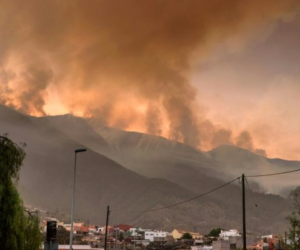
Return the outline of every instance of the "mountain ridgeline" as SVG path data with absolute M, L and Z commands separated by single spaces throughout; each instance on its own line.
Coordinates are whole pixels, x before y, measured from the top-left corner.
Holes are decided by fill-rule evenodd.
M 14 142 L 27 142 L 26 151 L 27 155 L 18 186 L 25 202 L 30 205 L 67 215 L 70 213 L 71 195 L 73 184 L 74 148 L 86 147 L 89 151 L 78 155 L 76 201 L 75 218 L 104 225 L 106 205 L 110 205 L 112 211 L 111 224 L 128 223 L 138 226 L 169 230 L 176 228 L 199 231 L 205 233 L 216 227 L 241 229 L 241 187 L 238 181 L 206 196 L 172 208 L 150 212 L 146 211 L 177 203 L 213 189 L 243 174 L 252 174 L 290 170 L 300 167 L 300 163 L 275 159 L 269 159 L 230 145 L 221 146 L 209 152 L 203 152 L 180 143 L 156 136 L 133 132 L 128 132 L 95 124 L 94 120 L 75 117 L 71 115 L 40 117 L 29 117 L 4 106 L 0 106 L 0 134 L 7 133 Z M 247 211 L 248 231 L 255 233 L 283 232 L 287 225 L 285 218 L 290 212 L 291 207 L 289 199 L 282 197 L 297 185 L 296 177 L 289 175 L 289 177 L 264 179 L 249 179 L 249 187 L 247 191 Z

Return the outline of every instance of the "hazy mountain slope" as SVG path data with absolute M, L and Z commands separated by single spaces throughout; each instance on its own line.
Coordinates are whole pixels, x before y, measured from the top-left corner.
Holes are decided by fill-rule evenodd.
M 300 162 L 296 161 L 288 161 L 280 159 L 271 159 L 251 153 L 250 151 L 228 145 L 223 145 L 207 153 L 213 159 L 217 161 L 221 165 L 224 172 L 227 176 L 234 176 L 242 172 L 249 175 L 255 175 L 269 173 L 275 173 L 279 172 L 292 170 L 296 169 L 300 169 Z M 290 191 L 299 185 L 300 172 L 291 174 L 271 177 L 258 178 L 254 179 L 249 178 L 249 180 L 257 182 L 260 186 L 263 191 L 275 193 L 279 193 L 283 195 L 288 195 Z
M 192 190 L 199 190 L 210 187 L 211 183 L 217 183 L 221 180 L 226 181 L 243 173 L 247 175 L 253 175 L 285 171 L 300 168 L 300 163 L 295 161 L 287 161 L 279 159 L 269 159 L 251 152 L 234 146 L 226 145 L 221 146 L 209 152 L 202 152 L 177 142 L 171 141 L 161 137 L 132 132 L 128 132 L 100 126 L 95 130 L 106 139 L 115 153 L 112 157 L 126 167 L 146 176 L 165 178 Z M 277 177 L 267 178 L 248 178 L 252 188 L 262 192 L 279 194 L 285 196 L 299 184 L 299 175 L 295 174 Z
M 97 133 L 87 124 L 85 119 L 77 117 L 70 115 L 63 115 L 59 116 L 50 117 L 52 116 L 44 117 L 30 117 L 32 121 L 38 125 L 43 126 L 43 125 L 55 127 L 56 128 L 68 136 L 68 137 L 73 139 L 98 152 L 103 154 L 103 153 L 107 154 L 112 153 L 109 145 L 101 135 Z
M 104 223 L 106 205 L 110 204 L 112 211 L 111 223 L 132 223 L 138 226 L 166 229 L 181 228 L 192 229 L 196 228 L 202 232 L 208 232 L 212 227 L 241 228 L 241 189 L 235 185 L 231 185 L 207 197 L 170 209 L 147 213 L 128 213 L 128 211 L 142 211 L 175 203 L 194 196 L 194 195 L 208 191 L 211 187 L 205 187 L 198 180 L 200 189 L 196 184 L 198 179 L 202 178 L 199 173 L 194 173 L 195 177 L 191 180 L 190 191 L 182 187 L 187 185 L 178 185 L 166 180 L 146 178 L 122 167 L 122 166 L 108 158 L 89 149 L 88 152 L 79 155 L 78 160 L 76 203 L 76 217 L 84 220 L 88 219 L 96 223 Z M 26 203 L 51 210 L 58 210 L 62 213 L 69 214 L 70 209 L 74 156 L 74 149 L 83 145 L 70 137 L 65 133 L 46 122 L 37 122 L 10 109 L 0 106 L 0 133 L 8 132 L 14 141 L 25 141 L 28 145 L 26 149 L 27 155 L 26 161 L 21 173 L 19 188 Z M 286 223 L 284 219 L 290 206 L 282 197 L 271 195 L 255 194 L 255 198 L 260 207 L 258 211 L 249 201 L 248 206 L 248 220 L 249 230 L 253 232 L 274 232 L 273 228 L 285 228 Z M 178 166 L 177 174 L 186 184 L 194 168 L 189 169 L 184 166 Z M 223 181 L 207 177 L 212 188 L 218 185 Z M 270 220 L 270 218 L 277 218 L 277 220 Z M 176 176 L 176 172 L 170 175 Z M 101 140 L 104 146 L 105 141 Z
M 0 130 L 2 134 L 8 132 L 10 137 L 15 141 L 21 141 L 27 143 L 26 151 L 27 155 L 25 164 L 22 169 L 19 184 L 20 190 L 26 202 L 32 205 L 39 206 L 52 210 L 57 209 L 62 212 L 69 213 L 70 209 L 74 158 L 74 149 L 83 146 L 74 141 L 58 130 L 46 124 L 38 126 L 26 117 L 10 109 L 0 106 Z M 76 207 L 78 217 L 92 220 L 98 222 L 104 223 L 105 211 L 107 204 L 111 205 L 112 209 L 116 208 L 129 211 L 144 210 L 150 209 L 162 205 L 166 205 L 172 202 L 183 199 L 192 194 L 188 191 L 164 180 L 150 180 L 124 168 L 118 164 L 111 160 L 90 150 L 87 152 L 78 156 L 77 189 L 77 203 Z M 116 219 L 125 222 L 131 222 L 137 219 L 141 215 L 137 214 L 131 214 L 117 213 Z M 162 224 L 163 227 L 167 226 Z
M 81 129 L 76 131 L 76 138 L 82 143 L 90 147 L 99 153 L 104 154 L 127 168 L 150 178 L 163 178 L 176 183 L 189 189 L 193 192 L 199 192 L 213 188 L 217 185 L 223 183 L 215 170 L 220 168 L 215 166 L 216 162 L 201 152 L 193 148 L 177 142 L 168 140 L 162 137 L 155 136 L 134 132 L 128 132 L 116 129 L 100 126 L 97 131 L 109 144 L 110 150 L 100 149 L 89 142 L 83 142 L 78 138 L 78 134 L 82 133 Z M 71 127 L 78 128 L 78 124 L 83 124 L 83 119 L 75 117 L 72 119 L 68 116 L 56 116 L 44 118 L 37 118 L 42 120 L 47 119 L 59 129 Z M 69 132 L 65 132 L 71 136 Z M 95 135 L 96 139 L 99 135 Z M 97 140 L 92 138 L 92 141 Z M 89 127 L 88 131 L 92 128 Z
M 215 169 L 219 169 L 216 162 L 202 152 L 191 147 L 175 141 L 171 141 L 159 136 L 150 135 L 134 132 L 130 132 L 99 126 L 96 130 L 109 144 L 114 152 L 112 156 L 116 161 L 120 162 L 125 166 L 139 173 L 149 177 L 164 178 L 189 188 L 200 190 L 204 188 L 211 188 L 214 183 L 220 181 L 213 176 L 217 176 Z M 200 185 L 200 189 L 196 188 L 190 180 L 195 178 Z
M 243 173 L 250 175 L 254 175 L 286 171 L 300 168 L 300 162 L 294 161 L 287 161 L 280 159 L 270 159 L 253 153 L 247 150 L 230 145 L 223 145 L 209 152 L 202 152 L 182 144 L 160 137 L 113 129 L 101 126 L 97 126 L 96 131 L 102 135 L 116 153 L 114 159 L 131 169 L 147 176 L 164 178 L 174 182 L 192 190 L 196 189 L 199 190 L 210 186 L 210 183 L 215 183 L 221 180 L 226 181 Z M 299 184 L 299 175 L 294 174 L 277 177 L 267 178 L 248 178 L 252 188 L 258 191 L 279 194 L 285 196 Z
M 133 132 L 127 132 L 102 126 L 98 128 L 102 134 L 98 146 L 96 142 L 100 136 L 100 134 L 92 131 L 91 127 L 81 118 L 66 115 L 64 116 L 56 116 L 41 118 L 34 118 L 34 121 L 39 123 L 48 122 L 72 138 L 97 152 L 105 155 L 129 169 L 148 177 L 153 178 L 163 178 L 192 189 L 191 191 L 213 188 L 216 183 L 221 183 L 219 179 L 213 177 L 215 174 L 212 164 L 216 164 L 211 159 L 199 151 L 180 143 L 174 141 L 170 141 L 162 137 L 154 136 Z M 195 178 L 196 186 L 190 180 Z M 104 137 L 109 146 L 103 143 Z M 88 131 L 85 136 L 83 131 Z
M 157 177 L 164 178 L 187 188 L 194 193 L 202 193 L 225 183 L 221 180 L 227 177 L 222 172 L 222 166 L 208 154 L 206 154 L 184 145 L 161 137 L 153 136 L 132 132 L 128 132 L 101 126 L 98 131 L 110 145 L 111 150 L 108 156 L 121 163 L 128 168 L 150 177 Z M 260 214 L 264 214 L 264 216 L 268 217 L 270 210 L 276 214 L 282 214 L 282 211 L 286 209 L 286 203 L 282 202 L 280 197 L 255 193 L 252 198 L 250 197 L 249 209 L 252 217 L 249 223 L 257 228 L 260 221 Z M 232 185 L 224 189 L 210 195 L 210 199 L 212 199 L 214 204 L 209 207 L 217 207 L 221 209 L 228 218 L 236 218 L 240 207 L 240 199 L 241 191 L 239 187 Z M 71 120 L 74 124 L 74 128 L 78 119 L 82 122 L 81 118 L 68 119 L 68 115 L 64 117 L 69 121 L 65 122 L 70 125 Z M 65 127 L 63 117 L 59 117 L 59 123 L 55 122 L 58 127 Z M 152 223 L 151 220 L 156 221 L 157 214 L 152 218 L 150 214 L 147 223 Z M 254 207 L 253 198 L 260 208 Z M 228 194 L 234 198 L 228 200 Z M 50 117 L 54 121 L 57 117 Z M 208 171 L 211 168 L 217 171 Z M 157 221 L 165 221 L 162 218 Z M 148 215 L 142 218 L 148 218 Z M 237 176 L 243 172 L 236 175 Z

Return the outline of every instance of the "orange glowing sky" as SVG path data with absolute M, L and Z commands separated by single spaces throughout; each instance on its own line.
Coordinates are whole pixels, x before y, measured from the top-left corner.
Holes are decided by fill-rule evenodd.
M 205 107 L 207 117 L 217 123 L 230 128 L 234 131 L 245 129 L 252 133 L 255 143 L 258 147 L 266 149 L 268 156 L 289 159 L 300 160 L 300 117 L 299 113 L 300 103 L 300 52 L 299 48 L 300 42 L 300 17 L 291 22 L 281 23 L 265 38 L 261 41 L 250 45 L 241 52 L 228 54 L 224 53 L 224 50 L 219 51 L 208 61 L 195 66 L 195 73 L 193 77 L 193 84 L 199 88 L 198 99 Z

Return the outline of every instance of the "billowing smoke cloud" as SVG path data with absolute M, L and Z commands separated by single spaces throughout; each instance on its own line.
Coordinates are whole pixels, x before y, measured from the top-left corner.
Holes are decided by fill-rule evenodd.
M 266 152 L 264 149 L 254 148 L 253 139 L 249 132 L 247 131 L 242 131 L 235 139 L 235 144 L 239 147 L 244 148 L 256 153 L 257 154 L 264 156 L 266 156 Z
M 297 7 L 298 2 L 293 0 L 277 1 L 272 0 L 258 1 L 247 0 L 243 1 L 238 0 L 226 1 L 220 0 L 206 1 L 192 0 L 188 1 L 160 0 L 145 1 L 135 0 L 118 1 L 102 0 L 82 0 L 46 1 L 33 0 L 23 1 L 19 0 L 9 1 L 1 0 L 0 5 L 0 37 L 1 41 L 0 52 L 0 102 L 14 107 L 28 113 L 38 115 L 59 112 L 58 107 L 53 104 L 54 93 L 61 106 L 73 113 L 98 119 L 109 125 L 127 129 L 134 128 L 151 133 L 164 135 L 191 145 L 200 147 L 209 143 L 214 146 L 220 143 L 232 143 L 231 131 L 217 128 L 196 112 L 196 91 L 189 83 L 191 61 L 196 56 L 200 59 L 209 56 L 210 51 L 221 43 L 227 43 L 232 37 L 236 44 L 241 44 L 251 37 L 251 34 L 277 20 L 285 18 Z M 238 145 L 248 147 L 248 143 L 242 142 L 242 137 L 237 141 Z
M 239 147 L 247 149 L 252 151 L 253 149 L 253 141 L 251 136 L 248 131 L 244 131 L 242 132 L 237 136 L 236 141 L 236 145 Z
M 161 118 L 160 109 L 157 107 L 152 105 L 148 105 L 147 109 L 146 118 L 147 129 L 148 133 L 156 135 L 161 135 L 162 133 L 162 128 L 160 127 L 161 123 Z
M 232 133 L 233 132 L 227 129 L 220 129 L 214 132 L 212 137 L 211 144 L 212 147 L 216 147 L 223 144 L 233 144 Z
M 44 92 L 52 78 L 52 72 L 48 70 L 39 69 L 38 67 L 33 67 L 22 73 L 21 77 L 23 81 L 21 83 L 25 89 L 19 96 L 20 104 L 20 110 L 26 112 L 32 109 L 36 112 L 41 112 L 44 116 L 45 114 L 43 107 L 45 103 L 42 93 Z

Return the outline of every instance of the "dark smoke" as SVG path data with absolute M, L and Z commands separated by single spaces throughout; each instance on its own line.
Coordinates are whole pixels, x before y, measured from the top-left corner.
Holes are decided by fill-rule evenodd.
M 170 138 L 184 142 L 190 145 L 200 147 L 207 140 L 202 135 L 211 134 L 211 131 L 201 131 L 203 118 L 195 112 L 196 92 L 189 82 L 191 56 L 198 55 L 204 57 L 218 44 L 226 41 L 233 36 L 241 43 L 245 42 L 253 33 L 272 22 L 285 17 L 298 7 L 298 1 L 290 0 L 281 1 L 267 0 L 263 1 L 241 0 L 226 1 L 222 0 L 205 1 L 195 0 L 184 1 L 164 0 L 141 1 L 137 0 L 116 1 L 106 0 L 66 0 L 62 1 L 46 0 L 19 0 L 9 1 L 1 0 L 0 5 L 0 72 L 12 72 L 8 80 L 1 73 L 0 102 L 17 108 L 24 112 L 42 115 L 46 114 L 45 106 L 50 87 L 58 92 L 63 103 L 72 112 L 82 111 L 82 115 L 89 115 L 101 120 L 108 125 L 125 128 L 139 119 L 145 119 L 147 132 L 158 134 L 162 134 L 162 128 L 167 122 L 169 129 L 168 134 Z M 220 143 L 231 143 L 231 132 L 220 130 L 208 137 L 214 146 Z M 149 107 L 142 118 L 134 109 L 138 102 Z M 250 147 L 239 138 L 237 143 Z
M 242 131 L 235 139 L 235 144 L 239 147 L 246 149 L 255 153 L 263 156 L 267 156 L 266 151 L 263 149 L 256 149 L 254 148 L 253 139 L 249 132 L 247 131 Z

